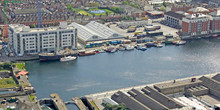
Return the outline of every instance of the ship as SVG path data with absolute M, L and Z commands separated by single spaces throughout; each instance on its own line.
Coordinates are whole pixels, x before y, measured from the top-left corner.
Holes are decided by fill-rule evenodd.
M 60 52 L 54 53 L 42 53 L 38 54 L 39 56 L 40 61 L 59 61 L 62 57 L 67 56 L 78 56 L 78 52 L 74 51 L 75 52 L 70 52 L 70 51 L 66 49 L 66 51 L 64 52 L 58 53 Z
M 67 54 L 63 55 L 65 54 L 59 55 L 55 53 L 42 53 L 38 55 L 40 56 L 39 57 L 40 61 L 59 61 L 62 57 L 67 56 L 78 56 L 78 54 L 76 53 L 74 54 L 70 53 L 72 54 Z

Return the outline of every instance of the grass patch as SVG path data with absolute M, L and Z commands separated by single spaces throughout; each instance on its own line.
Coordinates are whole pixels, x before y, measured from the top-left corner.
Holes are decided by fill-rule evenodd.
M 0 72 L 10 72 L 10 70 L 0 70 Z
M 29 98 L 31 102 L 35 102 L 35 96 L 31 95 L 28 95 Z
M 13 79 L 14 78 L 3 78 L 5 79 L 0 79 L 0 88 L 4 88 L 17 87 L 18 86 Z
M 77 12 L 80 14 L 88 16 L 86 15 L 91 16 L 93 15 L 87 12 L 88 11 L 81 10 Z
M 13 65 L 15 65 L 18 69 L 23 70 L 25 70 L 25 63 L 13 63 Z
M 98 10 L 104 10 L 106 12 L 102 13 L 90 13 L 96 16 L 105 15 L 109 14 L 114 13 L 113 11 L 106 9 L 92 8 L 90 8 L 89 11 Z

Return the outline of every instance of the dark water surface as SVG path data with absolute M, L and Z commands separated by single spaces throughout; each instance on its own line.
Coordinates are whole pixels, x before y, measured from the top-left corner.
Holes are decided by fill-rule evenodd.
M 38 99 L 46 97 L 49 97 L 49 94 L 54 93 L 58 93 L 65 101 L 69 100 L 73 97 L 99 92 L 115 89 L 157 82 L 179 78 L 189 77 L 195 75 L 199 75 L 217 72 L 220 72 L 220 39 L 204 39 L 198 40 L 188 41 L 186 45 L 180 46 L 174 46 L 172 45 L 161 48 L 151 48 L 146 51 L 138 51 L 138 50 L 113 53 L 108 53 L 98 54 L 93 56 L 79 57 L 76 61 L 68 62 L 53 62 L 41 63 L 38 61 L 33 61 L 27 62 L 27 69 L 30 73 L 29 75 L 29 79 L 31 83 L 35 88 L 37 92 Z

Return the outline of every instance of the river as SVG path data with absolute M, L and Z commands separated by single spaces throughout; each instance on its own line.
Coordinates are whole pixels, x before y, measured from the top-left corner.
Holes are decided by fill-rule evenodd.
M 138 85 L 153 83 L 167 80 L 171 80 L 179 78 L 189 77 L 195 75 L 199 75 L 211 73 L 220 72 L 220 39 L 202 39 L 200 40 L 196 40 L 188 41 L 186 45 L 178 46 L 171 45 L 160 48 L 150 48 L 146 51 L 138 51 L 140 50 L 118 52 L 116 53 L 103 53 L 91 56 L 79 57 L 76 61 L 68 62 L 48 62 L 30 61 L 26 63 L 26 67 L 29 72 L 29 79 L 32 85 L 36 90 L 38 99 L 46 97 L 49 97 L 49 94 L 54 93 L 58 93 L 64 101 L 71 100 L 72 97 L 81 96 L 88 94 L 116 89 Z

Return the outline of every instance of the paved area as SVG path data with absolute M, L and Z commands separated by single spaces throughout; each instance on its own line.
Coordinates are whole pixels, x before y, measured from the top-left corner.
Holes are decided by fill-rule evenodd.
M 161 26 L 161 29 L 157 31 L 162 31 L 164 35 L 171 34 L 175 36 L 178 36 L 176 32 L 178 32 L 178 29 L 172 28 L 162 24 L 158 23 L 153 23 L 151 24 Z M 132 37 L 134 34 L 134 32 L 130 33 L 127 33 L 127 29 L 122 29 L 117 26 L 117 24 L 112 24 L 108 26 L 110 27 L 110 28 L 116 31 L 125 36 L 127 36 Z M 143 31 L 144 33 L 144 27 L 140 27 L 135 30 L 137 31 Z M 107 23 L 106 25 L 108 25 Z

